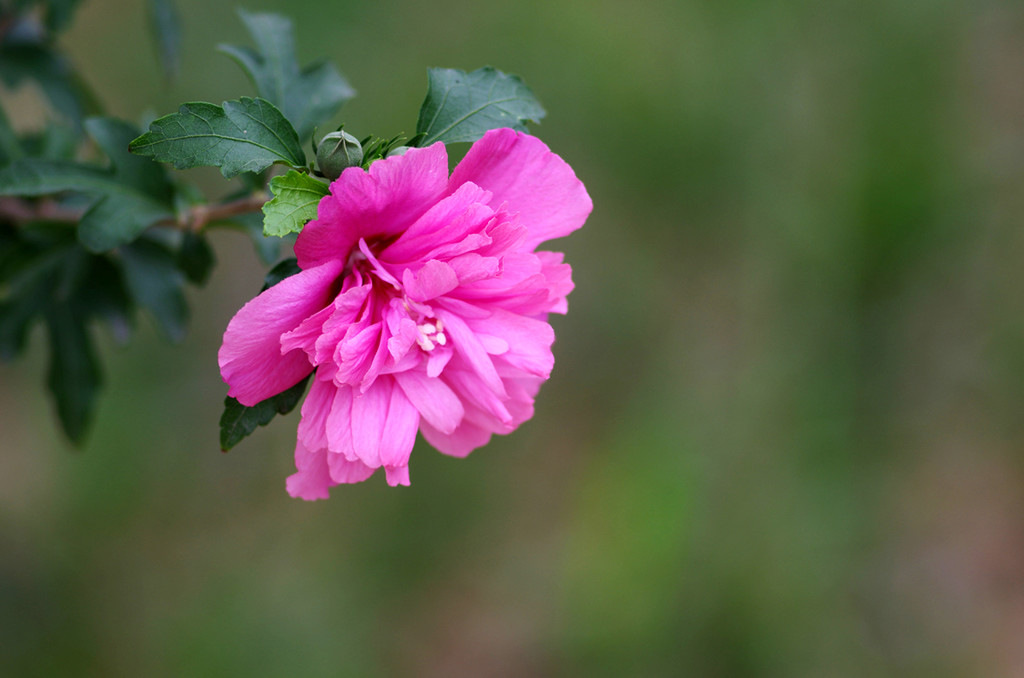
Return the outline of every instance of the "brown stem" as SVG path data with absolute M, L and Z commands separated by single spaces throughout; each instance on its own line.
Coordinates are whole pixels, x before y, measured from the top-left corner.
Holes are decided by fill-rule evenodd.
M 266 193 L 260 192 L 232 201 L 211 205 L 196 205 L 176 217 L 159 221 L 154 225 L 173 227 L 200 233 L 209 223 L 239 215 L 260 210 L 269 197 Z M 50 199 L 31 201 L 14 197 L 0 197 L 0 221 L 5 221 L 19 225 L 38 220 L 72 224 L 77 224 L 84 214 L 84 210 L 65 207 Z

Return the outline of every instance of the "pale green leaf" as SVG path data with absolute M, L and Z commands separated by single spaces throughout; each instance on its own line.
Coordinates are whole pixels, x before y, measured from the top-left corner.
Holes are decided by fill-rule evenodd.
M 264 221 L 263 233 L 267 236 L 283 236 L 289 233 L 301 231 L 305 223 L 317 217 L 317 207 L 321 199 L 329 193 L 327 184 L 308 175 L 293 170 L 282 176 L 275 177 L 270 183 L 270 188 L 275 197 L 263 205 Z

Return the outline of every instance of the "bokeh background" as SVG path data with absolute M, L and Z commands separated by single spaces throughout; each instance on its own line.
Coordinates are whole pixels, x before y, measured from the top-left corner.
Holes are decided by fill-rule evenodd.
M 360 92 L 337 119 L 359 135 L 412 131 L 430 65 L 473 69 L 488 63 L 524 77 L 550 112 L 535 132 L 574 166 L 595 201 L 589 224 L 562 243 L 577 283 L 568 316 L 554 318 L 556 367 L 532 422 L 463 460 L 447 459 L 420 442 L 412 458 L 412 488 L 390 489 L 381 478 L 335 490 L 330 501 L 305 503 L 286 496 L 297 414 L 276 421 L 224 456 L 217 449 L 217 423 L 224 393 L 215 358 L 225 322 L 259 288 L 264 268 L 242 235 L 214 234 L 219 265 L 207 289 L 192 292 L 193 319 L 187 340 L 168 346 L 146 322 L 126 348 L 100 333 L 107 387 L 89 443 L 75 452 L 60 438 L 44 389 L 45 336 L 38 327 L 26 359 L 0 369 L 0 674 L 12 676 L 1024 676 L 1024 6 L 1014 0 L 828 0 L 820 2 L 689 0 L 468 2 L 249 0 L 247 9 L 285 12 L 295 20 L 301 60 L 330 58 Z M 129 119 L 170 112 L 183 100 L 222 100 L 255 93 L 239 68 L 214 50 L 220 42 L 250 44 L 231 1 L 180 0 L 186 49 L 180 78 L 170 86 L 160 79 L 142 1 L 85 0 L 62 44 L 112 113 Z M 33 93 L 9 92 L 22 124 L 33 124 Z M 198 173 L 213 195 L 226 187 L 214 173 Z

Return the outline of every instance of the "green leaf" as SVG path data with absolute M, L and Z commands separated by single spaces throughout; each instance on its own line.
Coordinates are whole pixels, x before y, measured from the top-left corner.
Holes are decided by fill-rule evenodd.
M 56 401 L 58 417 L 67 436 L 76 445 L 81 443 L 93 416 L 95 400 L 101 384 L 101 375 L 84 318 L 80 317 L 69 304 L 57 304 L 47 309 L 46 318 L 50 341 L 50 360 L 47 381 L 48 386 Z
M 27 335 L 33 323 L 44 311 L 56 286 L 61 258 L 48 257 L 40 260 L 38 257 L 23 265 L 20 275 L 14 276 L 5 294 L 0 295 L 0 360 L 10 360 L 22 352 L 25 346 Z
M 183 277 L 177 266 L 174 252 L 153 240 L 141 238 L 121 248 L 119 252 L 130 294 L 137 304 L 149 310 L 166 336 L 172 341 L 179 341 L 184 337 L 188 316 L 188 309 L 182 289 Z
M 106 323 L 116 341 L 126 343 L 132 332 L 134 305 L 128 291 L 124 274 L 120 267 L 109 256 L 93 255 L 88 258 L 87 267 L 80 282 L 74 288 L 73 302 L 78 312 L 85 316 L 98 318 Z
M 15 196 L 39 196 L 71 191 L 101 198 L 84 215 L 79 225 L 78 236 L 83 245 L 94 252 L 105 251 L 131 240 L 155 222 L 172 217 L 173 213 L 170 207 L 141 192 L 136 186 L 123 182 L 113 172 L 93 166 L 70 161 L 23 158 L 0 170 L 0 195 Z
M 532 92 L 517 76 L 505 74 L 489 66 L 467 73 L 461 70 L 433 68 L 428 70 L 429 88 L 419 114 L 416 133 L 424 135 L 418 145 L 425 146 L 437 141 L 449 142 L 474 142 L 491 129 L 507 127 L 526 132 L 525 122 L 538 121 L 546 114 Z
M 200 286 L 205 285 L 209 278 L 216 261 L 214 253 L 206 237 L 201 234 L 188 231 L 183 235 L 181 245 L 177 254 L 177 266 L 185 275 L 188 280 L 194 284 Z
M 149 131 L 130 143 L 130 152 L 151 157 L 156 161 L 173 163 L 176 169 L 186 169 L 201 166 L 219 167 L 227 179 L 244 172 L 261 172 L 274 163 L 282 163 L 296 167 L 305 167 L 305 157 L 294 129 L 274 105 L 264 99 L 243 97 L 238 100 L 224 102 L 222 106 L 201 102 L 183 104 L 178 112 L 160 118 L 151 123 Z
M 220 443 L 222 451 L 227 451 L 253 432 L 259 426 L 265 426 L 278 414 L 287 414 L 293 410 L 303 396 L 310 377 L 308 376 L 294 386 L 251 407 L 246 407 L 230 396 L 225 398 L 224 411 L 220 420 Z
M 233 58 L 250 76 L 260 96 L 276 105 L 294 125 L 301 139 L 312 133 L 315 127 L 328 119 L 347 101 L 355 95 L 355 91 L 330 63 L 321 62 L 300 70 L 295 53 L 292 23 L 283 16 L 267 13 L 250 13 L 240 9 L 239 14 L 257 45 L 257 50 L 231 45 L 220 45 L 219 50 Z
M 149 0 L 148 5 L 149 23 L 157 48 L 160 63 L 164 76 L 169 80 L 176 77 L 180 66 L 181 56 L 181 32 L 178 12 L 173 0 Z
M 263 231 L 265 236 L 283 236 L 289 233 L 301 231 L 306 222 L 317 217 L 317 207 L 321 199 L 329 193 L 327 184 L 308 175 L 293 170 L 282 176 L 274 177 L 270 183 L 270 189 L 275 197 L 264 204 L 262 209 L 264 214 L 264 224 Z

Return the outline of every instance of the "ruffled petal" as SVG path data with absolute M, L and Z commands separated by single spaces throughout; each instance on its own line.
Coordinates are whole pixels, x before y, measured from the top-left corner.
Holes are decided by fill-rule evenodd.
M 441 142 L 427 148 L 410 150 L 404 154 L 375 161 L 367 172 L 359 168 L 348 168 L 330 186 L 331 195 L 322 199 L 318 207 L 318 218 L 305 225 L 296 242 L 294 250 L 300 267 L 305 269 L 330 260 L 346 259 L 360 239 L 388 238 L 401 234 L 444 196 L 448 183 L 447 152 Z
M 331 300 L 334 285 L 344 265 L 336 259 L 294 275 L 265 291 L 244 305 L 228 324 L 218 356 L 222 378 L 230 387 L 229 394 L 248 407 L 290 388 L 307 375 L 313 368 L 303 350 L 292 350 L 282 355 L 281 336 L 298 327 L 305 319 L 323 309 Z
M 528 252 L 544 241 L 564 236 L 582 226 L 592 209 L 592 200 L 570 166 L 535 137 L 506 128 L 490 131 L 472 146 L 465 157 L 454 170 L 449 183 L 451 192 L 470 181 L 494 194 L 489 205 L 495 207 L 506 201 L 511 212 L 518 212 L 520 223 L 530 231 L 523 246 Z

